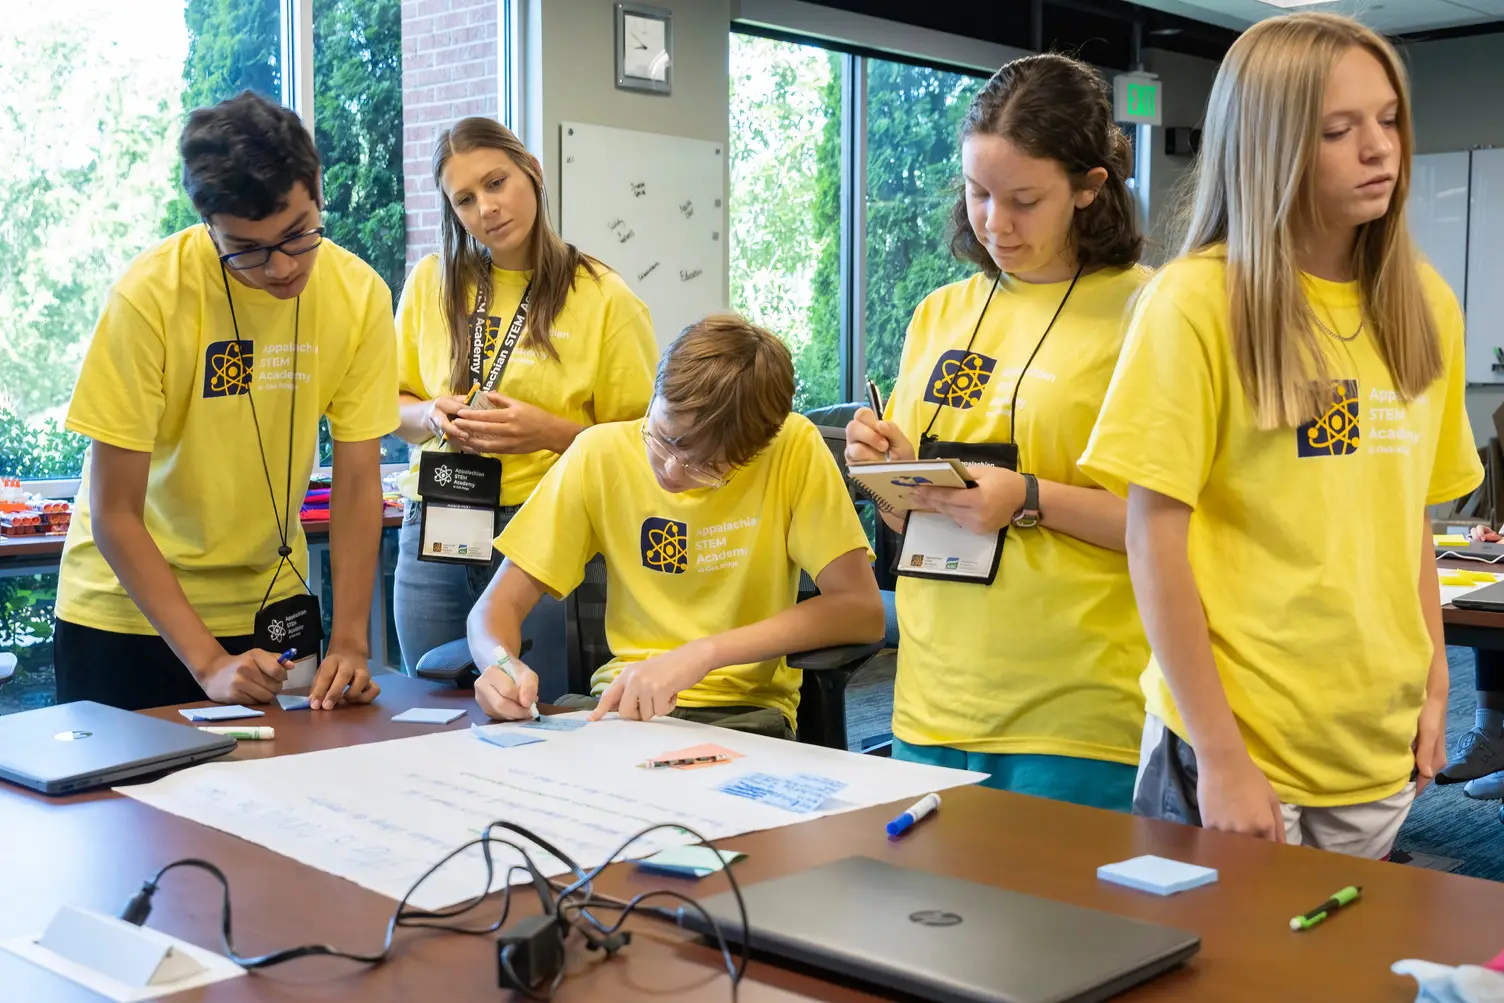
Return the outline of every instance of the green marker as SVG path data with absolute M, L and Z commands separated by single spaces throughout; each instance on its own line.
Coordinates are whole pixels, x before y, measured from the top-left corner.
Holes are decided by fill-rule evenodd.
M 1340 890 L 1319 906 L 1303 915 L 1290 919 L 1290 927 L 1292 931 L 1308 930 L 1322 922 L 1331 914 L 1356 902 L 1361 894 L 1361 887 L 1349 886 Z

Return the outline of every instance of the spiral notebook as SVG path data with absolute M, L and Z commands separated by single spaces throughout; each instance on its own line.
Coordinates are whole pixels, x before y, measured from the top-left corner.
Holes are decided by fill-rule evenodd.
M 848 475 L 863 493 L 873 499 L 880 511 L 901 514 L 920 507 L 913 493 L 921 487 L 966 488 L 975 486 L 964 464 L 954 458 L 906 461 L 848 464 Z

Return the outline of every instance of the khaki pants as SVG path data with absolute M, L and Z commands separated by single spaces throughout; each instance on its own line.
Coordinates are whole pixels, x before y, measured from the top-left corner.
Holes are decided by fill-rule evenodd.
M 718 707 L 681 707 L 676 708 L 668 717 L 725 728 L 731 730 L 794 741 L 795 734 L 782 713 L 775 709 L 750 706 Z M 598 704 L 598 698 L 577 694 L 565 694 L 553 702 L 555 706 L 572 710 L 593 710 Z

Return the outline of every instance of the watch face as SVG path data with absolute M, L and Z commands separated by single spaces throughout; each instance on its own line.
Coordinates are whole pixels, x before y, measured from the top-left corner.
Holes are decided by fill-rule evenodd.
M 666 48 L 666 24 L 662 20 L 630 14 L 623 14 L 623 73 L 628 76 L 659 81 L 666 79 L 668 64 L 668 56 Z

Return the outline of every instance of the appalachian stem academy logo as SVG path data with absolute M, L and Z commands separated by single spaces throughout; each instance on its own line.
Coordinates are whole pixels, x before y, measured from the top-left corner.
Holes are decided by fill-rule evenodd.
M 286 636 L 286 628 L 283 621 L 279 619 L 273 619 L 267 625 L 267 634 L 270 640 L 274 642 L 281 642 Z
M 940 356 L 926 386 L 924 400 L 930 403 L 962 409 L 969 409 L 977 404 L 990 380 L 996 365 L 996 360 L 980 354 L 963 350 L 948 350 Z
M 1296 431 L 1298 457 L 1315 457 L 1349 455 L 1357 452 L 1360 438 L 1360 403 L 1358 397 L 1358 384 L 1356 380 L 1338 380 L 1332 382 L 1329 396 L 1319 417 L 1298 427 Z
M 252 385 L 254 366 L 254 343 L 249 340 L 212 342 L 206 350 L 205 361 L 203 397 L 207 398 L 249 394 Z
M 650 517 L 643 522 L 641 530 L 641 548 L 643 565 L 646 569 L 672 574 L 683 574 L 687 568 L 687 525 L 682 522 Z
M 433 475 L 434 483 L 442 487 L 447 486 L 453 481 L 453 470 L 447 465 L 440 465 L 434 470 Z

